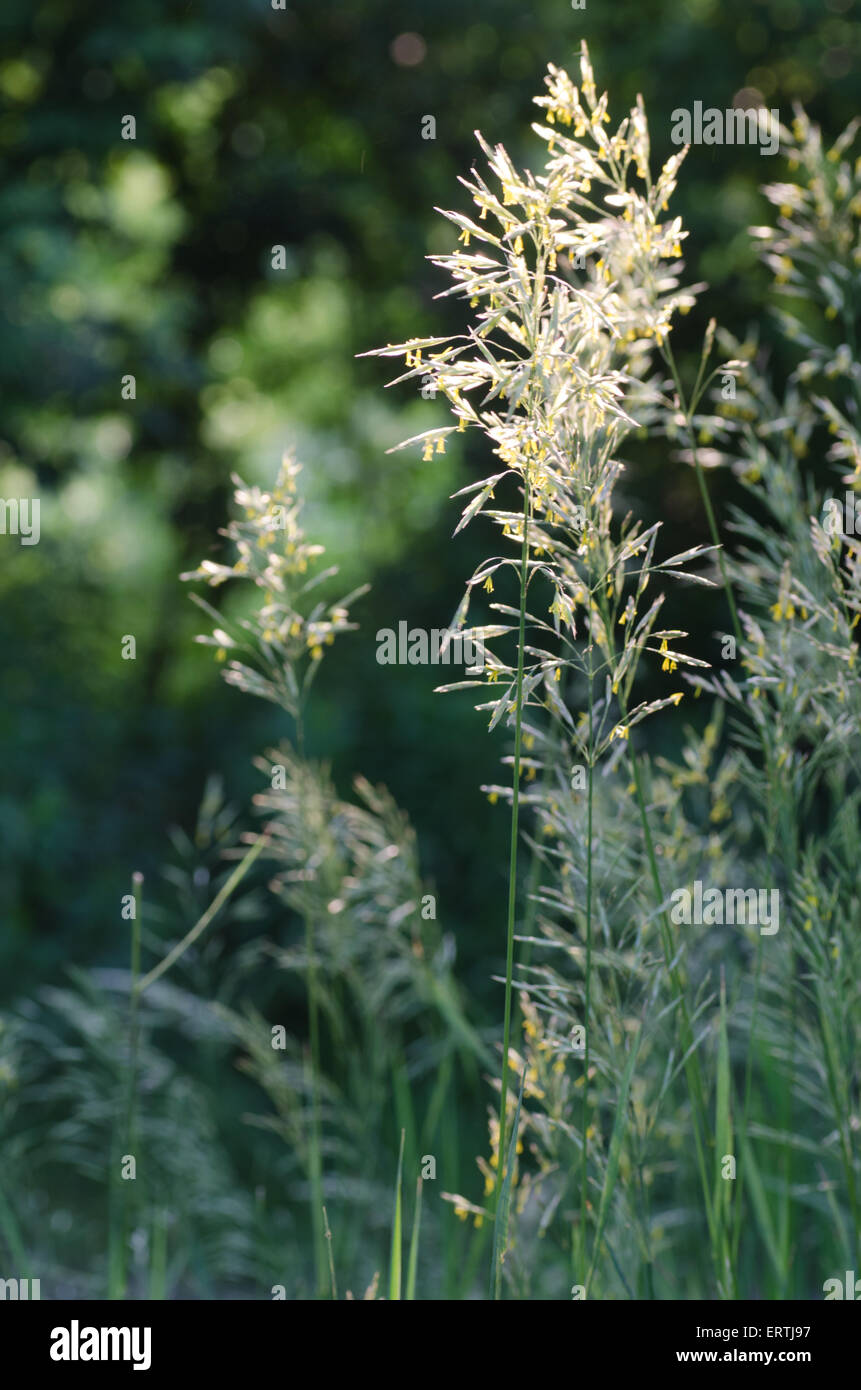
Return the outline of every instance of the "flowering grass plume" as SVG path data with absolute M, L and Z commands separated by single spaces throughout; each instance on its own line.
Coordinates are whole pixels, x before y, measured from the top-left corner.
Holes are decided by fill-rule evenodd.
M 304 701 L 327 647 L 333 644 L 337 635 L 356 628 L 349 620 L 349 606 L 368 589 L 365 585 L 334 604 L 318 600 L 315 590 L 338 572 L 335 568 L 317 569 L 324 547 L 307 541 L 300 520 L 303 503 L 297 492 L 297 478 L 302 468 L 286 453 L 271 493 L 246 485 L 234 474 L 235 505 L 242 518 L 231 520 L 221 534 L 234 546 L 236 554 L 231 565 L 204 559 L 196 570 L 181 575 L 185 581 L 203 581 L 215 589 L 233 578 L 255 586 L 262 598 L 248 616 L 231 621 L 195 593 L 192 600 L 218 624 L 211 635 L 201 635 L 195 640 L 215 649 L 216 659 L 226 663 L 224 677 L 227 683 L 283 706 L 300 727 Z
M 571 761 L 583 766 L 586 824 L 570 815 L 562 842 L 585 843 L 585 912 L 576 914 L 585 943 L 583 1024 L 588 1038 L 592 1027 L 593 933 L 597 911 L 592 824 L 595 782 L 601 761 L 615 767 L 635 725 L 682 699 L 676 669 L 706 665 L 683 651 L 684 631 L 660 625 L 664 594 L 646 592 L 655 576 L 712 582 L 687 568 L 708 550 L 698 545 L 662 561 L 654 558 L 660 526 L 614 517 L 613 492 L 623 467 L 618 451 L 631 431 L 646 425 L 664 408 L 664 385 L 653 373 L 652 354 L 666 345 L 675 313 L 690 310 L 696 292 L 678 285 L 684 232 L 679 218 L 666 215 L 683 155 L 674 154 L 652 181 L 646 116 L 640 100 L 611 135 L 606 93 L 598 97 L 585 43 L 582 47 L 579 87 L 552 65 L 539 103 L 546 122 L 533 128 L 548 146 L 543 173 L 517 172 L 504 149 L 478 138 L 489 164 L 490 182 L 476 172 L 463 181 L 478 211 L 477 218 L 449 212 L 464 248 L 432 259 L 456 281 L 452 289 L 477 312 L 466 334 L 453 340 L 419 339 L 378 351 L 383 356 L 405 355 L 406 378 L 428 375 L 448 401 L 458 424 L 426 431 L 401 445 L 422 444 L 428 461 L 453 431 L 481 430 L 503 467 L 470 486 L 457 532 L 484 513 L 508 547 L 482 561 L 472 576 L 451 627 L 463 628 L 475 593 L 513 579 L 516 603 L 492 602 L 502 621 L 472 629 L 487 648 L 485 676 L 441 688 L 489 687 L 489 728 L 503 721 L 514 730 L 511 786 L 489 788 L 491 798 L 508 797 L 512 810 L 505 1007 L 497 1153 L 504 1153 L 513 1097 L 508 1085 L 519 819 L 522 777 L 545 788 L 529 797 L 545 836 L 560 828 L 556 784 L 567 779 Z M 603 1164 L 605 1202 L 590 1221 L 588 1087 L 584 1087 L 577 1259 L 587 1285 L 598 1253 L 618 1164 Z M 703 1086 L 695 1071 L 690 1020 L 681 1004 L 683 1051 L 687 1056 L 701 1166 L 706 1144 Z M 638 762 L 632 752 L 625 782 L 633 780 L 657 904 L 664 900 Z M 633 692 L 639 662 L 649 653 L 671 685 L 662 698 L 636 702 Z M 498 1294 L 503 1253 L 498 1232 L 494 1289 Z M 663 947 L 668 967 L 676 952 L 663 923 Z M 629 1081 L 636 1049 L 632 1046 L 620 1070 Z M 683 985 L 675 963 L 670 972 L 677 996 Z

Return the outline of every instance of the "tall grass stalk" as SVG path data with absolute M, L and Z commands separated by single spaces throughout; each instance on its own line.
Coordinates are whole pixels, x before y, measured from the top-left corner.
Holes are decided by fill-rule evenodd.
M 513 1120 L 507 1161 L 503 1157 L 503 1151 L 500 1146 L 499 1155 L 500 1181 L 498 1185 L 499 1197 L 496 1205 L 493 1232 L 493 1254 L 491 1284 L 491 1291 L 494 1299 L 501 1298 L 501 1281 L 503 1265 L 508 1249 L 511 1193 L 517 1157 L 518 1134 L 525 1082 L 525 1067 L 521 1073 L 519 1091 Z
M 325 651 L 339 633 L 350 629 L 348 606 L 365 588 L 326 606 L 316 598 L 317 584 L 337 571 L 307 576 L 323 549 L 307 543 L 300 519 L 302 504 L 297 495 L 298 464 L 287 454 L 271 493 L 247 487 L 235 476 L 236 500 L 246 519 L 231 522 L 224 532 L 238 552 L 230 566 L 206 561 L 183 579 L 204 579 L 213 587 L 233 578 L 249 579 L 265 597 L 252 620 L 233 624 L 196 594 L 191 597 L 218 625 L 211 635 L 197 639 L 215 649 L 220 660 L 235 652 L 224 673 L 229 684 L 278 704 L 293 721 L 294 741 L 301 765 L 306 762 L 303 711 Z M 326 1297 L 328 1275 L 323 1213 L 323 1146 L 320 1101 L 321 1056 L 315 920 L 305 894 L 299 911 L 304 925 L 306 994 L 309 1023 L 309 1048 L 305 1085 L 310 1098 L 310 1121 L 307 1148 L 316 1297 Z M 309 841 L 307 824 L 299 825 L 301 842 Z
M 331 1293 L 332 1301 L 337 1301 L 338 1297 L 332 1245 L 332 1236 L 329 1224 L 327 1211 L 325 1206 L 322 1207 L 325 1236 L 327 1244 L 330 1279 Z
M 593 651 L 590 643 L 588 655 L 588 738 L 587 793 L 586 866 L 586 954 L 584 991 L 585 995 L 583 1024 L 585 1032 L 583 1083 L 583 1104 L 581 1128 L 582 1157 L 580 1183 L 580 1268 L 586 1269 L 587 1233 L 589 1112 L 591 1004 L 593 930 L 592 916 L 593 902 L 593 854 L 594 774 L 595 770 L 594 741 L 594 684 Z
M 492 1142 L 499 1166 L 493 1191 L 496 1216 L 506 1164 L 517 851 L 520 816 L 524 709 L 529 703 L 584 749 L 591 771 L 587 794 L 584 1012 L 592 1015 L 593 933 L 594 766 L 598 756 L 615 754 L 614 738 L 627 739 L 631 724 L 682 698 L 682 692 L 631 709 L 628 698 L 640 657 L 650 639 L 660 639 L 665 669 L 699 662 L 667 646 L 684 633 L 656 630 L 660 599 L 638 620 L 637 606 L 650 576 L 657 526 L 641 534 L 637 523 L 625 522 L 619 541 L 612 530 L 611 491 L 621 468 L 616 451 L 629 429 L 654 412 L 654 389 L 645 381 L 651 346 L 665 342 L 675 310 L 693 305 L 693 292 L 679 289 L 672 260 L 681 256 L 681 219 L 662 221 L 683 155 L 671 157 L 654 183 L 649 172 L 649 136 L 641 100 L 611 138 L 602 131 L 609 118 L 606 94 L 598 96 L 585 43 L 581 53 L 581 87 L 551 65 L 542 98 L 548 124 L 533 127 L 549 147 L 544 175 L 517 172 L 504 149 L 478 138 L 503 194 L 499 198 L 477 172 L 463 182 L 479 209 L 479 221 L 448 212 L 467 248 L 472 239 L 483 244 L 481 255 L 462 250 L 434 259 L 454 276 L 454 289 L 481 309 L 467 337 L 458 340 L 420 339 L 378 350 L 381 356 L 405 355 L 408 377 L 428 374 L 451 403 L 459 431 L 477 426 L 489 438 L 505 469 L 461 490 L 474 496 L 465 505 L 457 532 L 483 512 L 519 547 L 519 606 L 490 605 L 516 626 L 487 624 L 472 630 L 481 641 L 517 632 L 515 667 L 491 653 L 483 679 L 455 683 L 444 690 L 504 682 L 504 694 L 477 708 L 491 710 L 490 729 L 504 719 L 515 728 L 511 787 L 490 790 L 510 796 L 512 814 L 503 1060 L 498 1131 Z M 646 848 L 662 918 L 662 944 L 679 1009 L 684 1072 L 688 1080 L 706 1213 L 712 1231 L 711 1190 L 706 1167 L 705 1091 L 669 929 L 639 764 L 632 760 Z M 589 1178 L 590 1017 L 579 1158 L 581 1261 L 585 1265 Z M 587 677 L 587 738 L 557 692 L 563 672 Z M 493 576 L 516 561 L 493 556 L 478 565 L 451 628 L 464 629 L 472 593 L 479 584 L 493 592 Z M 534 579 L 551 586 L 553 625 L 530 615 L 528 639 L 526 598 Z M 512 475 L 524 490 L 522 515 L 489 506 L 496 485 Z M 436 428 L 404 443 L 424 442 L 426 458 L 444 450 L 452 428 Z M 594 258 L 585 280 L 557 268 L 557 258 L 587 253 Z M 696 547 L 664 563 L 672 577 L 703 548 Z M 640 563 L 637 593 L 621 600 L 633 561 Z M 500 1235 L 495 1232 L 494 1297 L 501 1288 Z M 595 727 L 595 678 L 603 679 L 599 732 Z M 619 654 L 612 634 L 616 623 L 628 624 Z M 613 211 L 587 195 L 597 181 Z M 633 190 L 628 176 L 633 169 L 645 184 L 645 193 Z M 614 728 L 608 715 L 615 695 L 621 716 Z M 577 624 L 586 628 L 585 659 Z M 469 393 L 486 392 L 476 405 Z M 534 645 L 533 628 L 545 646 Z
M 390 1257 L 389 1296 L 391 1300 L 400 1300 L 402 1295 L 403 1215 L 403 1167 L 405 1132 L 402 1128 L 400 1139 L 399 1152 L 394 1197 Z
M 520 565 L 520 587 L 517 650 L 517 668 L 515 692 L 515 714 L 511 825 L 508 878 L 508 904 L 504 1014 L 499 1119 L 499 1174 L 495 1215 L 498 1220 L 502 1186 L 505 1177 L 504 1158 L 506 1151 L 506 1137 L 507 1103 L 515 929 L 517 897 L 517 868 L 520 831 L 519 819 L 523 712 L 523 684 L 524 672 L 527 586 L 527 568 L 529 555 L 530 491 L 528 464 L 523 473 L 523 530 Z M 501 1253 L 494 1267 L 492 1282 L 494 1300 L 501 1298 Z M 501 1246 L 494 1240 L 494 1261 Z

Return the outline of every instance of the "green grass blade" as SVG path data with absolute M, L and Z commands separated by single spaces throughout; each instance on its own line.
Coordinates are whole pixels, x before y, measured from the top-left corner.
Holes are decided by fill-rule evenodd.
M 402 1178 L 405 1132 L 402 1128 L 401 1134 L 394 1204 L 390 1262 L 389 1296 L 393 1300 L 401 1300 L 402 1248 Z
M 210 906 L 203 914 L 182 940 L 171 949 L 161 962 L 145 975 L 137 984 L 137 993 L 142 993 L 164 974 L 181 957 L 203 932 L 232 894 L 261 852 L 270 843 L 268 835 L 263 835 L 255 842 L 219 891 Z
M 778 1247 L 777 1239 L 765 1189 L 756 1161 L 753 1147 L 743 1132 L 740 1136 L 743 1167 L 743 1176 L 746 1187 L 750 1194 L 754 1214 L 759 1232 L 778 1280 L 782 1281 L 785 1275 Z
M 523 1071 L 505 1168 L 495 1217 L 494 1228 L 491 1293 L 495 1299 L 501 1298 L 501 1287 L 502 1265 L 507 1248 L 511 1186 L 516 1157 L 516 1149 L 526 1070 L 525 1066 Z
M 415 1301 L 415 1294 L 422 1200 L 422 1178 L 420 1174 L 417 1181 L 416 1201 L 410 1242 L 405 1299 L 409 1301 Z

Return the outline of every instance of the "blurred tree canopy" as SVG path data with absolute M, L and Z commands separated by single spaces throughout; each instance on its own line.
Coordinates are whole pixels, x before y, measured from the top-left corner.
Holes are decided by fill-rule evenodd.
M 418 450 L 386 456 L 387 447 L 441 419 L 444 406 L 399 389 L 384 393 L 384 366 L 355 355 L 391 340 L 458 329 L 461 310 L 425 257 L 452 244 L 453 230 L 432 209 L 466 205 L 456 179 L 476 158 L 475 128 L 529 167 L 541 156 L 529 126 L 547 61 L 570 66 L 584 36 L 615 120 L 642 91 L 657 161 L 670 154 L 671 110 L 698 100 L 724 109 L 746 91 L 787 117 L 798 99 L 833 138 L 853 115 L 861 33 L 847 0 L 591 0 L 580 10 L 563 0 L 438 0 L 434 5 L 363 0 L 273 8 L 269 0 L 140 0 L 134 5 L 7 0 L 0 15 L 2 391 L 0 496 L 41 498 L 41 543 L 27 548 L 4 536 L 0 569 L 4 699 L 0 716 L 0 982 L 4 994 L 65 963 L 117 957 L 119 902 L 134 868 L 158 875 L 171 822 L 191 828 L 208 771 L 219 769 L 238 804 L 258 785 L 249 760 L 279 730 L 276 715 L 223 687 L 205 653 L 190 641 L 200 625 L 177 574 L 217 550 L 233 473 L 266 484 L 289 443 L 304 461 L 309 531 L 325 543 L 348 584 L 372 581 L 373 591 L 355 611 L 363 627 L 324 667 L 312 715 L 311 750 L 330 759 L 345 790 L 354 770 L 387 784 L 417 824 L 425 869 L 435 880 L 466 971 L 500 947 L 502 876 L 494 877 L 507 826 L 478 790 L 492 776 L 504 743 L 486 739 L 468 698 L 433 696 L 434 669 L 377 667 L 375 631 L 402 620 L 433 628 L 449 622 L 474 557 L 469 536 L 450 544 L 455 514 L 446 497 L 474 474 L 473 444 L 423 464 Z M 679 342 L 689 366 L 710 315 L 741 334 L 761 318 L 765 285 L 745 229 L 765 216 L 758 185 L 779 175 L 757 148 L 695 147 L 683 170 L 676 207 L 688 227 L 687 280 L 709 283 Z M 706 540 L 694 479 L 660 441 L 648 441 L 624 485 L 632 504 L 693 540 Z M 706 654 L 721 600 L 697 598 L 686 618 Z M 123 635 L 136 636 L 137 660 L 121 660 Z M 775 354 L 780 342 L 764 318 L 759 332 Z M 272 246 L 284 245 L 286 269 L 272 270 Z M 136 139 L 121 138 L 124 116 L 135 116 Z M 435 119 L 435 139 L 421 136 L 426 115 Z M 122 396 L 126 376 L 135 376 L 135 399 Z M 452 837 L 452 809 L 468 810 Z

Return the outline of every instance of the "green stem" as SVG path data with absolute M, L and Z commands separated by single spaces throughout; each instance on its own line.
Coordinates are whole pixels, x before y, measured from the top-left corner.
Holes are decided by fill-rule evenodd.
M 328 1246 L 328 1254 L 332 1301 L 337 1301 L 338 1297 L 332 1247 L 332 1237 L 325 1205 L 322 1209 L 326 1241 Z
M 592 924 L 593 872 L 592 851 L 593 829 L 593 800 L 594 778 L 593 734 L 594 693 L 593 688 L 593 650 L 590 642 L 589 651 L 589 683 L 588 702 L 589 724 L 589 758 L 587 800 L 587 846 L 586 919 L 586 954 L 584 1022 L 585 1040 L 584 1057 L 580 1223 L 581 1237 L 581 1261 L 586 1260 L 586 1232 L 588 1157 L 588 1105 L 590 1049 L 591 981 L 593 935 Z
M 530 490 L 528 464 L 524 471 L 523 532 L 521 552 L 519 624 L 517 663 L 512 813 L 509 863 L 509 881 L 503 1047 L 499 1123 L 498 1170 L 494 1209 L 498 1217 L 500 1195 L 503 1183 L 506 1148 L 506 1110 L 508 1086 L 508 1061 L 511 1027 L 511 1012 L 515 922 L 517 894 L 517 863 L 519 828 L 520 772 L 522 741 L 522 699 L 525 653 L 525 621 L 529 542 Z M 492 1272 L 493 1299 L 501 1298 L 501 1259 Z
M 665 359 L 670 369 L 680 406 L 688 432 L 696 475 L 713 545 L 716 547 L 721 576 L 729 608 L 736 641 L 740 645 L 743 639 L 734 596 L 730 582 L 723 549 L 711 500 L 699 456 L 691 412 L 682 387 L 678 371 L 669 341 L 665 345 Z

